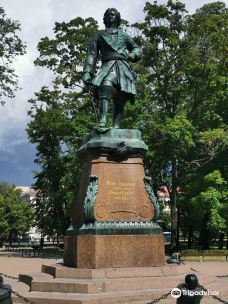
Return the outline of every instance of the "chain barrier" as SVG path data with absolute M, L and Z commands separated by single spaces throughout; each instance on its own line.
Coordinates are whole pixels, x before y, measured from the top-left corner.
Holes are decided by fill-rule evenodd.
M 192 270 L 196 272 L 200 272 L 199 271 L 193 268 L 189 268 Z
M 5 273 L 0 273 L 0 277 L 1 276 L 12 279 L 18 280 L 20 278 L 12 276 L 4 274 Z
M 228 304 L 228 301 L 224 300 L 219 297 L 215 295 L 210 295 L 210 296 L 221 303 Z M 228 275 L 218 275 L 215 277 L 220 278 L 224 278 L 228 277 Z M 200 285 L 199 286 L 204 290 L 202 291 L 208 292 L 208 291 L 204 286 Z M 190 269 L 197 272 L 199 272 L 199 271 L 192 268 Z
M 36 303 L 24 297 L 17 292 L 10 289 L 11 293 L 18 297 L 19 299 L 23 301 L 23 303 L 35 304 Z M 2 276 L 6 278 L 17 280 L 20 278 L 16 277 L 4 274 L 5 273 L 0 273 L 0 276 Z M 8 288 L 3 286 L 2 288 L 8 290 L 9 290 Z
M 227 301 L 222 299 L 219 297 L 215 295 L 210 295 L 210 296 L 221 303 L 228 304 L 228 302 Z M 199 286 L 204 290 L 202 291 L 208 292 L 208 288 L 207 290 L 204 286 L 200 285 Z
M 18 292 L 11 290 L 12 294 L 13 294 L 16 296 L 25 303 L 34 304 L 36 303 L 30 300 L 31 299 L 26 298 L 18 293 Z M 166 299 L 171 293 L 171 291 L 166 294 L 163 295 L 159 298 L 153 300 L 147 303 L 148 304 L 154 304 L 159 302 L 162 300 Z M 228 304 L 228 301 L 226 301 L 217 296 L 213 295 L 209 295 L 213 298 L 221 303 L 226 304 Z M 0 273 L 0 277 L 1 276 L 11 279 L 17 280 L 20 278 L 12 276 L 4 274 L 5 273 Z M 228 277 L 228 275 L 218 275 L 215 277 L 220 278 L 224 278 Z M 204 290 L 202 291 L 208 292 L 208 291 L 204 286 L 200 285 L 199 286 Z M 190 269 L 197 272 L 199 272 L 199 271 L 192 268 Z M 5 289 L 7 289 L 6 287 Z
M 171 294 L 171 290 L 169 293 L 163 295 L 159 298 L 155 299 L 150 302 L 146 303 L 147 304 L 152 304 L 160 302 L 160 301 L 165 299 Z
M 23 303 L 36 304 L 36 303 L 27 298 L 26 298 L 18 293 L 19 292 L 16 292 L 12 290 L 12 294 L 13 294 L 19 298 L 19 299 L 23 301 Z
M 9 291 L 16 296 L 21 300 L 24 302 L 22 303 L 36 304 L 36 303 L 30 300 L 19 294 L 19 293 L 12 290 L 6 287 L 1 287 L 4 289 Z

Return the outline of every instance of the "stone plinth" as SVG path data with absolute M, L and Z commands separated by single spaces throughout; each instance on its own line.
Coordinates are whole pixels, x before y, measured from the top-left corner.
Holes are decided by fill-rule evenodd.
M 164 264 L 164 243 L 163 236 L 159 235 L 83 235 L 75 237 L 67 236 L 65 240 L 65 244 L 72 249 L 74 248 L 70 247 L 76 245 L 75 252 L 78 253 L 74 256 L 65 256 L 65 264 L 73 265 L 77 265 L 78 268 L 85 269 L 90 269 L 131 267 L 146 267 L 159 266 Z M 73 244 L 73 240 L 75 240 L 75 244 Z
M 92 133 L 86 136 L 80 151 L 83 167 L 78 193 L 72 208 L 72 223 L 66 233 L 64 251 L 64 265 L 83 268 L 136 267 L 146 267 L 164 265 L 164 243 L 162 231 L 156 221 L 159 211 L 158 204 L 150 184 L 150 179 L 144 175 L 143 154 L 148 148 L 141 138 L 141 132 L 137 130 L 111 129 L 94 129 Z

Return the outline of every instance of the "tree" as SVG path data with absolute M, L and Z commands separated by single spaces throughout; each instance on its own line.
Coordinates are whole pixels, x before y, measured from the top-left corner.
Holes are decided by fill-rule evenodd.
M 188 193 L 189 197 L 189 205 L 190 217 L 188 213 L 189 220 L 194 221 L 191 225 L 193 224 L 192 228 L 199 233 L 199 245 L 204 249 L 209 249 L 210 241 L 211 236 L 215 236 L 221 233 L 225 234 L 227 229 L 226 221 L 228 216 L 226 202 L 226 193 L 227 195 L 226 187 L 227 183 L 221 175 L 218 169 L 214 171 L 208 174 L 202 179 L 198 177 L 195 181 L 195 185 L 191 182 L 191 193 L 192 194 Z M 198 184 L 201 179 L 201 183 L 197 185 L 196 180 Z
M 18 37 L 17 32 L 20 31 L 20 25 L 18 21 L 15 21 L 8 18 L 7 17 L 3 8 L 0 6 L 0 56 L 1 60 L 0 65 L 0 102 L 3 106 L 5 102 L 5 97 L 9 97 L 11 98 L 15 96 L 14 93 L 18 88 L 17 83 L 17 77 L 14 70 L 12 66 L 13 59 L 17 56 L 25 54 L 25 46 L 22 42 L 20 38 Z
M 93 106 L 88 95 L 84 90 L 81 81 L 81 72 L 83 63 L 86 53 L 86 48 L 89 40 L 97 28 L 97 24 L 92 18 L 84 19 L 79 17 L 67 23 L 56 23 L 54 29 L 55 35 L 54 39 L 45 38 L 41 39 L 38 48 L 40 55 L 36 61 L 36 65 L 48 67 L 54 74 L 53 86 L 49 88 L 43 87 L 36 95 L 36 99 L 30 100 L 31 106 L 29 113 L 31 121 L 28 125 L 27 131 L 31 142 L 37 145 L 37 159 L 34 161 L 41 166 L 41 171 L 36 173 L 36 181 L 34 186 L 38 191 L 36 202 L 35 213 L 36 223 L 44 235 L 55 236 L 59 237 L 64 235 L 66 230 L 69 226 L 69 222 L 70 206 L 73 200 L 79 179 L 80 171 L 80 164 L 77 151 L 81 143 L 83 135 L 89 131 L 92 127 L 95 116 Z
M 150 151 L 147 156 L 147 164 L 154 181 L 157 186 L 166 186 L 170 193 L 171 209 L 171 230 L 172 234 L 171 251 L 176 250 L 177 245 L 177 193 L 179 185 L 178 181 L 182 159 L 194 145 L 193 136 L 194 128 L 191 122 L 187 118 L 187 114 L 183 107 L 188 97 L 183 83 L 184 75 L 183 69 L 187 59 L 189 46 L 186 36 L 186 24 L 187 20 L 186 11 L 183 3 L 179 2 L 168 1 L 166 5 L 158 5 L 156 2 L 152 3 L 147 2 L 144 10 L 146 14 L 144 23 L 136 24 L 137 28 L 141 30 L 142 34 L 141 37 L 144 54 L 143 59 L 143 66 L 146 68 L 144 74 L 146 86 L 142 98 L 146 98 L 148 104 L 144 106 L 141 120 L 144 122 L 142 126 L 146 142 L 149 143 Z
M 227 17 L 228 11 L 223 2 L 216 2 L 205 5 L 189 18 L 189 35 L 190 41 L 195 41 L 192 48 L 189 56 L 193 59 L 191 65 L 187 65 L 186 69 L 188 77 L 192 75 L 189 79 L 187 90 L 190 98 L 193 102 L 188 115 L 189 119 L 197 126 L 196 141 L 196 147 L 188 157 L 186 165 L 191 164 L 190 169 L 182 180 L 181 185 L 185 197 L 185 201 L 181 208 L 187 216 L 182 217 L 182 228 L 187 222 L 189 246 L 190 248 L 194 229 L 198 234 L 200 225 L 205 227 L 201 229 L 200 238 L 207 240 L 207 244 L 201 241 L 202 247 L 208 247 L 211 233 L 206 227 L 207 224 L 206 215 L 203 220 L 199 213 L 199 208 L 195 208 L 191 202 L 191 198 L 199 194 L 204 186 L 204 177 L 219 169 L 225 181 L 228 181 L 228 176 L 225 167 L 225 160 L 227 157 L 227 144 L 228 140 L 227 127 L 227 115 L 225 110 L 227 97 L 226 85 L 227 73 L 227 68 L 225 65 L 225 52 L 226 46 L 225 37 L 227 29 Z M 204 204 L 208 215 L 211 213 L 210 204 Z M 219 230 L 215 226 L 215 233 Z M 221 231 L 220 236 L 225 235 Z M 223 215 L 227 215 L 226 211 Z
M 0 185 L 0 232 L 1 237 L 8 237 L 12 243 L 12 233 L 22 234 L 26 232 L 32 225 L 33 221 L 33 211 L 31 205 L 24 201 L 21 196 L 21 190 L 17 189 L 14 185 L 10 185 L 6 183 L 1 182 Z
M 218 2 L 204 6 L 192 15 L 188 15 L 183 3 L 169 0 L 166 5 L 158 5 L 156 1 L 152 3 L 147 2 L 145 8 L 145 22 L 135 25 L 141 32 L 138 38 L 143 47 L 143 63 L 144 71 L 139 83 L 142 87 L 140 94 L 142 109 L 141 114 L 138 113 L 137 123 L 143 131 L 145 139 L 149 146 L 146 164 L 152 175 L 156 187 L 166 185 L 170 192 L 171 214 L 171 230 L 172 234 L 171 251 L 177 250 L 178 244 L 178 210 L 177 197 L 182 185 L 182 179 L 192 170 L 196 170 L 201 166 L 207 165 L 222 150 L 226 149 L 226 123 L 218 109 L 218 104 L 225 104 L 226 91 L 225 86 L 226 82 L 225 77 L 227 73 L 224 63 L 226 58 L 225 51 L 225 33 L 227 29 L 227 10 L 224 3 Z

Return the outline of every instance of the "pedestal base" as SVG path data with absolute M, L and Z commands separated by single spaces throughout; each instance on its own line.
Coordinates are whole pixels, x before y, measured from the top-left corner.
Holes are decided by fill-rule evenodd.
M 141 267 L 147 267 L 160 266 L 164 265 L 165 256 L 164 249 L 164 242 L 163 235 L 81 235 L 77 236 L 66 236 L 65 239 L 64 265 L 84 269 L 114 268 Z
M 23 296 L 38 304 L 121 304 L 126 303 L 145 304 L 168 293 L 175 287 L 184 282 L 185 275 L 194 271 L 187 266 L 183 265 L 166 265 L 161 267 L 131 268 L 85 269 L 71 268 L 58 264 L 50 266 L 46 265 L 42 265 L 42 273 L 34 274 L 19 274 L 19 280 L 30 286 L 30 292 L 23 293 Z M 227 282 L 210 275 L 196 272 L 200 284 L 213 291 L 217 290 L 220 291 L 219 296 L 223 297 L 228 293 Z M 171 302 L 171 294 L 169 297 Z

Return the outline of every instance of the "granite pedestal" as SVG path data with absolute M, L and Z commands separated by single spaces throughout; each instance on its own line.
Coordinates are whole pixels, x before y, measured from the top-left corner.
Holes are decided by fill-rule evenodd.
M 141 137 L 141 132 L 137 130 L 113 129 L 95 129 L 85 139 L 80 151 L 83 166 L 80 184 L 77 196 L 72 208 L 72 223 L 68 230 L 65 238 L 64 265 L 73 267 L 84 268 L 137 267 L 145 267 L 160 266 L 164 264 L 164 243 L 162 231 L 156 221 L 158 214 L 158 205 L 151 186 L 149 178 L 145 176 L 143 161 L 143 155 L 147 148 Z

